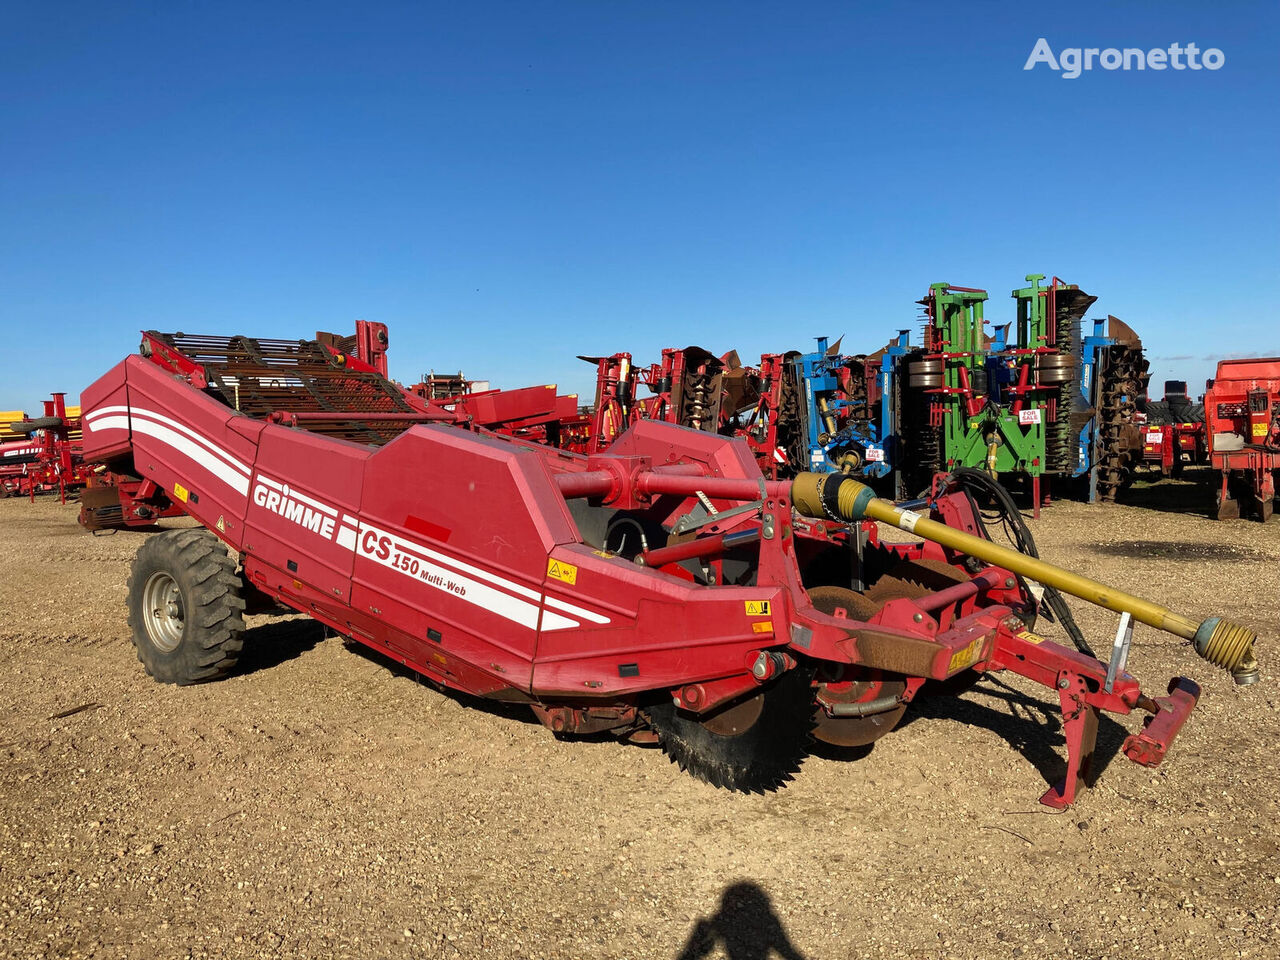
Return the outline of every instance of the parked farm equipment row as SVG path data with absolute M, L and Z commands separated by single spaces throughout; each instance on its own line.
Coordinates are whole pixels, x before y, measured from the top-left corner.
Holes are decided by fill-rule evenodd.
M 598 366 L 596 400 L 587 451 L 603 450 L 629 424 L 641 419 L 657 419 L 746 439 L 768 478 L 785 478 L 807 470 L 857 476 L 896 496 L 921 490 L 937 472 L 964 466 L 983 470 L 993 477 L 1029 478 L 1036 510 L 1040 506 L 1042 478 L 1077 482 L 1089 500 L 1112 500 L 1141 458 L 1142 438 L 1136 424 L 1136 402 L 1145 392 L 1147 366 L 1138 336 L 1116 317 L 1093 321 L 1092 334 L 1082 336 L 1082 317 L 1096 298 L 1055 278 L 1045 287 L 1039 274 L 1027 276 L 1032 286 L 1014 291 L 1016 322 L 986 332 L 985 291 L 935 283 L 920 304 L 926 310 L 922 345 L 913 345 L 906 330 L 875 353 L 848 355 L 819 337 L 817 351 L 764 354 L 757 368 L 739 366 L 736 352 L 719 357 L 699 348 L 663 351 L 662 363 L 638 368 L 626 352 L 589 360 Z
M 20 410 L 1 415 L 6 429 L 0 439 L 0 497 L 25 496 L 33 498 L 38 493 L 57 492 L 64 503 L 67 494 L 84 486 L 90 473 L 81 456 L 80 407 L 66 405 L 64 393 L 54 393 L 51 399 L 43 402 L 44 415 L 29 419 Z
M 992 542 L 957 475 L 911 510 L 878 498 L 862 482 L 838 473 L 799 472 L 789 480 L 768 480 L 745 440 L 671 423 L 696 416 L 701 427 L 729 426 L 711 388 L 691 393 L 687 384 L 725 373 L 702 353 L 659 365 L 660 416 L 632 418 L 608 442 L 583 455 L 485 428 L 468 398 L 425 398 L 397 387 L 369 362 L 330 343 L 147 334 L 142 355 L 128 357 L 84 391 L 86 454 L 109 475 L 151 484 L 141 502 L 190 514 L 202 527 L 158 534 L 145 541 L 132 567 L 128 616 L 140 659 L 154 679 L 181 684 L 214 679 L 231 670 L 241 649 L 244 609 L 274 602 L 299 610 L 446 687 L 487 698 L 525 704 L 551 729 L 562 734 L 610 733 L 627 741 L 656 742 L 680 767 L 717 786 L 746 791 L 773 790 L 795 775 L 812 738 L 839 745 L 869 744 L 890 731 L 926 681 L 1007 669 L 1054 690 L 1060 699 L 1068 754 L 1067 775 L 1041 798 L 1057 808 L 1071 803 L 1087 775 L 1100 711 L 1151 715 L 1122 748 L 1138 764 L 1158 765 L 1195 705 L 1200 688 L 1183 677 L 1151 696 L 1125 668 L 1129 617 L 1181 637 L 1243 685 L 1258 679 L 1251 631 L 1214 617 L 1201 623 Z M 1039 605 L 1030 580 L 1125 614 L 1110 664 L 1033 633 Z M 882 543 L 876 521 L 916 534 L 920 543 Z
M 663 349 L 660 362 L 644 366 L 636 365 L 630 353 L 620 352 L 607 357 L 578 357 L 598 368 L 595 401 L 582 442 L 565 445 L 580 452 L 599 452 L 607 447 L 631 425 L 641 420 L 653 420 L 716 433 L 733 432 L 736 415 L 758 392 L 755 371 L 742 367 L 735 351 L 718 357 L 699 347 L 691 346 L 681 349 Z

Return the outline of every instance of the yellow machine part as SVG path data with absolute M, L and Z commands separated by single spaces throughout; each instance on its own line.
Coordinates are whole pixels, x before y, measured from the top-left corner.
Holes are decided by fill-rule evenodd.
M 13 432 L 10 427 L 11 423 L 27 419 L 26 414 L 20 410 L 0 411 L 0 442 L 26 439 L 24 435 Z

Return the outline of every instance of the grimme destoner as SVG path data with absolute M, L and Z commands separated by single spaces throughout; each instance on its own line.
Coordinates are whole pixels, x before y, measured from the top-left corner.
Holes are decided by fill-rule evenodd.
M 83 392 L 85 456 L 102 467 L 99 501 L 85 506 L 88 522 L 116 526 L 182 510 L 202 525 L 148 536 L 132 565 L 127 612 L 140 660 L 155 680 L 186 685 L 231 672 L 241 651 L 245 609 L 283 604 L 391 657 L 440 685 L 481 697 L 526 704 L 557 734 L 609 733 L 630 741 L 656 743 L 685 770 L 717 786 L 742 791 L 774 790 L 795 775 L 813 739 L 843 746 L 866 745 L 891 731 L 925 682 L 1006 669 L 1054 690 L 1060 699 L 1068 757 L 1066 776 L 1041 798 L 1052 807 L 1070 804 L 1088 773 L 1100 710 L 1151 715 L 1122 748 L 1130 760 L 1155 766 L 1198 702 L 1198 685 L 1179 677 L 1153 697 L 1124 668 L 1130 630 L 1119 630 L 1110 663 L 1034 634 L 1039 586 L 1064 591 L 1180 637 L 1242 684 L 1257 680 L 1253 632 L 1215 617 L 1200 623 L 991 541 L 965 487 L 940 483 L 928 500 L 905 506 L 876 498 L 860 481 L 833 473 L 766 481 L 745 441 L 650 419 L 634 423 L 602 451 L 581 456 L 479 422 L 464 400 L 426 398 L 392 384 L 363 337 L 355 343 L 146 334 L 141 354 L 126 359 Z M 922 542 L 882 543 L 875 520 L 915 534 Z

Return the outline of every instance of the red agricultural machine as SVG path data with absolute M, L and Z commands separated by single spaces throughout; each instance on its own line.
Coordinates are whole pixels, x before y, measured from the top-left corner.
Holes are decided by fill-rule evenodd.
M 1185 466 L 1208 463 L 1208 453 L 1204 403 L 1193 402 L 1188 395 L 1186 381 L 1170 380 L 1164 383 L 1164 398 L 1160 401 L 1147 401 L 1143 412 L 1137 415 L 1140 420 L 1143 444 L 1143 464 L 1149 468 L 1158 469 L 1164 477 L 1179 476 Z
M 607 357 L 578 357 L 597 366 L 597 390 L 586 443 L 578 452 L 594 453 L 604 450 L 631 425 L 641 420 L 661 421 L 715 433 L 731 433 L 739 411 L 755 402 L 756 371 L 741 366 L 736 350 L 718 357 L 700 347 L 692 346 L 682 349 L 664 348 L 661 361 L 645 367 L 634 365 L 631 353 L 617 353 Z
M 408 388 L 411 393 L 424 400 L 437 401 L 447 410 L 460 412 L 477 426 L 540 443 L 572 449 L 585 448 L 592 419 L 579 410 L 577 394 L 559 395 L 555 384 L 507 390 L 489 389 L 487 383 L 466 380 L 462 375 L 440 375 L 432 373 L 424 376 L 421 381 Z
M 204 337 L 144 331 L 140 354 L 164 368 L 206 384 L 205 389 L 214 390 L 236 411 L 321 430 L 357 443 L 378 444 L 397 434 L 402 423 L 425 419 L 441 419 L 551 445 L 567 442 L 585 434 L 585 420 L 578 412 L 575 395 L 558 396 L 554 384 L 507 391 L 477 390 L 461 377 L 427 378 L 407 389 L 387 380 L 388 331 L 384 324 L 358 320 L 353 336 L 319 332 L 314 341 L 291 341 L 236 337 Z M 180 515 L 185 511 L 153 478 L 109 464 L 99 464 L 81 498 L 80 524 L 91 530 L 126 526 L 146 527 L 165 517 Z M 381 419 L 349 420 L 352 413 L 382 413 Z M 208 370 L 215 380 L 201 380 Z
M 64 503 L 68 491 L 75 491 L 86 484 L 90 471 L 81 458 L 80 407 L 66 407 L 64 393 L 54 393 L 51 400 L 43 401 L 44 413 L 41 417 L 20 419 L 10 422 L 7 436 L 0 439 L 0 496 L 28 496 L 32 498 L 38 493 L 57 492 Z
M 604 733 L 658 745 L 685 770 L 720 787 L 752 792 L 777 788 L 795 775 L 812 739 L 845 746 L 868 744 L 892 730 L 925 682 L 1006 669 L 1057 692 L 1069 756 L 1065 778 L 1041 799 L 1057 808 L 1071 803 L 1089 767 L 1100 710 L 1150 715 L 1122 749 L 1138 764 L 1157 765 L 1198 701 L 1197 684 L 1179 677 L 1153 697 L 1125 669 L 1129 617 L 1177 635 L 1244 685 L 1258 678 L 1251 631 L 1215 617 L 1199 623 L 992 541 L 972 498 L 960 486 L 943 485 L 913 510 L 876 498 L 862 482 L 836 474 L 801 473 L 789 481 L 766 481 L 743 440 L 641 418 L 598 453 L 581 455 L 482 429 L 457 407 L 402 391 L 362 359 L 325 343 L 148 334 L 141 356 L 129 356 L 84 391 L 86 454 L 112 475 L 147 483 L 145 502 L 158 512 L 177 506 L 202 526 L 149 536 L 138 552 L 129 578 L 128 617 L 140 660 L 157 681 L 183 684 L 215 679 L 231 671 L 242 648 L 245 608 L 284 604 L 452 689 L 527 706 L 559 734 Z M 1031 581 L 1125 613 L 1109 664 L 1033 633 L 1039 608 Z M 877 520 L 924 538 L 911 544 L 880 541 Z
M 1234 519 L 1242 516 L 1241 504 L 1262 522 L 1268 521 L 1273 512 L 1277 473 L 1280 469 L 1280 357 L 1219 361 L 1215 378 L 1207 383 L 1204 405 L 1211 463 L 1221 474 L 1217 519 Z

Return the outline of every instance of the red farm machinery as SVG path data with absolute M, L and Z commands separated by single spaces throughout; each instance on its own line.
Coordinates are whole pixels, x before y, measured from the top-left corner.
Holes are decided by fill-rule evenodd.
M 622 352 L 606 357 L 578 357 L 597 366 L 596 398 L 588 424 L 585 443 L 569 448 L 592 454 L 604 450 L 631 425 L 641 420 L 661 421 L 713 433 L 732 433 L 738 411 L 755 400 L 756 370 L 742 367 L 735 350 L 718 357 L 700 347 L 692 347 L 663 349 L 661 361 L 647 366 L 634 365 L 631 353 Z
M 1220 361 L 1215 378 L 1207 383 L 1204 405 L 1211 464 L 1222 476 L 1217 502 L 1217 518 L 1234 519 L 1246 512 L 1265 522 L 1272 517 L 1277 475 L 1280 470 L 1280 357 Z
M 64 502 L 68 492 L 79 490 L 88 480 L 91 469 L 84 464 L 81 454 L 80 407 L 66 405 L 64 393 L 53 393 L 51 399 L 43 402 L 43 416 L 28 418 L 19 411 L 6 418 L 7 431 L 0 435 L 0 496 L 26 496 L 34 498 L 37 493 L 57 492 Z
M 1208 462 L 1207 434 L 1204 402 L 1193 402 L 1187 393 L 1187 381 L 1167 380 L 1164 385 L 1164 398 L 1160 401 L 1146 401 L 1142 414 L 1138 414 L 1142 432 L 1144 465 L 1152 469 L 1158 469 L 1164 477 L 1179 476 L 1185 466 L 1201 465 Z
M 591 453 L 580 454 L 488 429 L 456 402 L 421 397 L 390 383 L 375 365 L 333 343 L 149 334 L 141 354 L 123 360 L 83 392 L 86 456 L 131 487 L 130 500 L 157 513 L 179 508 L 201 526 L 149 535 L 133 561 L 127 612 L 139 658 L 157 681 L 185 684 L 218 678 L 232 669 L 241 650 L 245 605 L 283 604 L 407 666 L 441 687 L 523 705 L 558 734 L 601 734 L 657 745 L 682 768 L 713 785 L 743 791 L 773 790 L 794 777 L 813 740 L 845 746 L 866 745 L 891 731 L 925 682 L 1006 669 L 1052 689 L 1061 704 L 1068 757 L 1066 776 L 1041 798 L 1054 807 L 1070 804 L 1088 771 L 1100 711 L 1150 714 L 1122 748 L 1138 764 L 1157 765 L 1195 706 L 1200 688 L 1184 677 L 1148 694 L 1125 668 L 1131 618 L 1177 635 L 1244 685 L 1258 678 L 1251 631 L 1215 617 L 1200 623 L 994 542 L 966 490 L 947 484 L 910 509 L 876 497 L 858 480 L 833 473 L 767 480 L 744 440 L 641 417 Z M 1110 662 L 1035 634 L 1039 586 L 1072 594 L 1123 614 Z M 877 521 L 915 534 L 919 541 L 892 544 L 879 538 Z
M 474 390 L 475 384 L 460 377 L 426 377 L 406 390 L 387 379 L 388 332 L 385 325 L 360 320 L 353 336 L 319 332 L 314 340 L 276 340 L 245 337 L 206 337 L 145 331 L 140 352 L 144 358 L 224 398 L 233 410 L 364 444 L 381 444 L 398 434 L 406 423 L 437 419 L 553 445 L 585 433 L 574 395 L 559 396 L 553 384 L 508 391 Z M 121 467 L 121 462 L 100 463 L 81 498 L 80 523 L 88 529 L 154 525 L 157 520 L 185 513 L 185 507 L 151 477 Z M 171 428 L 155 425 L 140 428 L 171 432 Z

